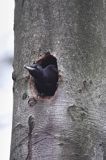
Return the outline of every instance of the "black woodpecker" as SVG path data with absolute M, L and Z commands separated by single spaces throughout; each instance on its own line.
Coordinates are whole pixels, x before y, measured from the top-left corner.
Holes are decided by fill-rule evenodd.
M 52 64 L 46 65 L 45 67 L 37 63 L 34 64 L 30 66 L 25 65 L 24 68 L 26 68 L 29 72 L 32 77 L 33 77 L 36 89 L 37 89 L 39 95 L 48 96 L 53 96 L 57 88 L 58 82 L 58 69 L 56 65 Z

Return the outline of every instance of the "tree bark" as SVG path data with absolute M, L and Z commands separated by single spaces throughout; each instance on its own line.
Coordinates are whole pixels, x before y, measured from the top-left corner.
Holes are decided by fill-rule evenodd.
M 106 1 L 96 0 L 52 0 L 15 0 L 15 19 L 14 26 L 15 40 L 14 67 L 13 77 L 14 83 L 13 92 L 14 90 L 14 102 L 13 121 L 12 136 L 10 160 L 106 160 L 106 78 L 106 62 L 105 64 L 106 52 Z M 58 88 L 54 96 L 48 99 L 46 98 L 41 98 L 34 100 L 31 90 L 28 74 L 24 68 L 23 69 L 24 64 L 31 64 L 39 58 L 44 51 L 49 51 L 57 57 L 61 78 L 63 80 L 59 80 Z

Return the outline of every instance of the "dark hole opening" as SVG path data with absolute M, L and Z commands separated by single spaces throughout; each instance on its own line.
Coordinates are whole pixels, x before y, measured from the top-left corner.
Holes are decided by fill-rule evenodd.
M 55 56 L 54 58 L 54 56 L 49 53 L 51 52 L 46 52 L 44 57 L 37 61 L 36 63 L 40 64 L 43 68 L 44 68 L 49 65 L 55 65 L 57 69 L 57 60 Z

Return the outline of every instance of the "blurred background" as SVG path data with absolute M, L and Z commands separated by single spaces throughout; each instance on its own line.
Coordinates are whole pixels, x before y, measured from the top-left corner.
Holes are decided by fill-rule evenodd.
M 14 0 L 1 0 L 0 3 L 0 44 L 0 160 L 9 160 L 10 148 L 11 136 L 12 118 L 13 101 L 12 88 L 13 83 L 12 80 L 11 76 L 12 74 L 12 66 L 14 47 L 13 27 L 14 15 Z

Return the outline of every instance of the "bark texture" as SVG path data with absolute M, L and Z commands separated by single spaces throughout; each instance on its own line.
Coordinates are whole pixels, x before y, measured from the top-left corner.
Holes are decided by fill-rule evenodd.
M 10 160 L 106 160 L 106 0 L 15 0 L 15 20 L 14 24 L 15 40 L 14 69 L 13 75 L 14 83 L 14 103 L 13 124 Z M 59 85 L 55 95 L 49 99 L 42 99 L 34 100 L 30 87 L 29 82 L 28 73 L 23 69 L 24 64 L 30 64 L 40 56 L 44 52 L 48 50 L 57 57 L 58 65 L 62 79 L 59 83 Z

